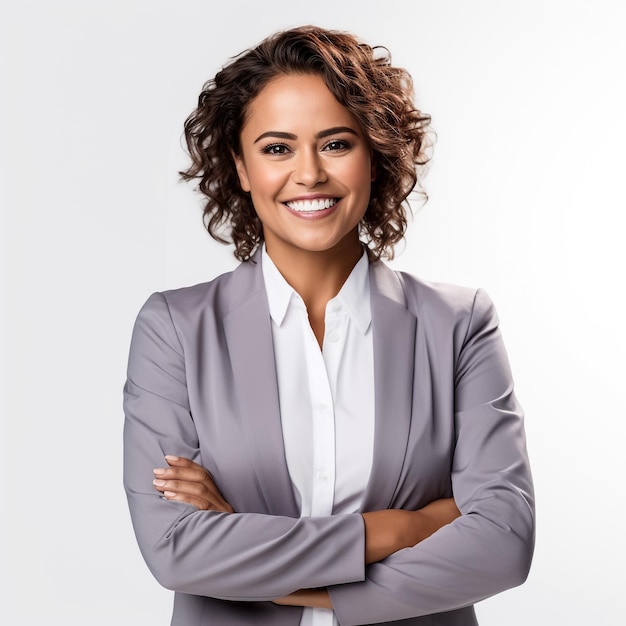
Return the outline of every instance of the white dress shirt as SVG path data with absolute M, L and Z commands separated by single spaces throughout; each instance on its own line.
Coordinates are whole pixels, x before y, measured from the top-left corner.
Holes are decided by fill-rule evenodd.
M 301 516 L 322 516 L 358 512 L 371 471 L 374 435 L 374 374 L 368 258 L 365 252 L 336 296 L 327 303 L 325 314 L 325 331 L 322 351 L 311 328 L 304 301 L 283 278 L 264 248 L 262 256 L 262 267 L 272 322 L 273 343 L 277 372 L 282 428 L 287 464 Z M 339 626 L 332 610 L 306 608 L 300 626 Z

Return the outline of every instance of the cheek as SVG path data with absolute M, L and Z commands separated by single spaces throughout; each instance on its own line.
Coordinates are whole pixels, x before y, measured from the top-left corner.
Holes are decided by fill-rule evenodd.
M 271 196 L 279 192 L 285 181 L 285 177 L 278 167 L 269 167 L 265 164 L 257 164 L 251 165 L 248 169 L 248 175 L 249 181 L 253 195 L 260 197 L 266 197 Z
M 366 154 L 348 165 L 347 163 L 343 173 L 343 179 L 350 184 L 350 187 L 362 189 L 369 189 L 372 181 L 373 165 L 371 160 Z
M 370 166 L 368 162 L 367 167 L 368 168 L 357 171 L 348 172 L 344 180 L 354 194 L 366 204 L 368 204 L 371 193 L 372 182 Z

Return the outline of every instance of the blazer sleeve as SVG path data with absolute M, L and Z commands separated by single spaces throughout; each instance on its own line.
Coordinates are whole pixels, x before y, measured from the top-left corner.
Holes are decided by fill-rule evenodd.
M 462 516 L 416 546 L 399 551 L 384 560 L 367 568 L 365 581 L 331 587 L 329 593 L 341 626 L 385 622 L 458 609 L 525 582 L 530 566 L 534 542 L 534 505 L 532 481 L 526 449 L 522 412 L 514 396 L 512 379 L 494 308 L 487 295 L 479 290 L 476 294 L 461 348 L 456 361 L 455 398 L 455 416 L 456 441 L 451 478 L 454 497 Z
M 289 517 L 247 513 L 228 514 L 212 511 L 199 511 L 192 506 L 166 500 L 153 487 L 153 468 L 164 465 L 164 454 L 175 454 L 199 461 L 199 443 L 188 399 L 184 353 L 163 294 L 153 294 L 139 313 L 132 335 L 127 378 L 124 390 L 124 482 L 136 537 L 143 556 L 154 576 L 163 586 L 181 592 L 229 600 L 270 600 L 304 587 L 325 586 L 365 579 L 363 518 L 359 514 L 297 519 Z

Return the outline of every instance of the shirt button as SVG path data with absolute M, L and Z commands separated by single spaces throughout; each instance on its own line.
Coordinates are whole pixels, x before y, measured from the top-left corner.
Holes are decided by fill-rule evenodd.
M 341 303 L 338 301 L 332 301 L 329 303 L 329 307 L 330 311 L 335 312 L 341 310 Z
M 329 337 L 329 340 L 333 343 L 335 343 L 339 341 L 339 333 L 335 332 L 332 332 Z

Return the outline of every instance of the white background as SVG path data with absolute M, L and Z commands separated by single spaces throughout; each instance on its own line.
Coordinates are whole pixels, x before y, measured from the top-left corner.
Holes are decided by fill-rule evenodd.
M 538 529 L 535 562 L 527 584 L 478 605 L 482 626 L 623 624 L 624 558 L 624 294 L 624 197 L 626 4 L 619 1 L 331 1 L 295 2 L 134 0 L 22 2 L 1 3 L 1 136 L 3 396 L 2 409 L 2 622 L 13 624 L 168 625 L 172 595 L 151 579 L 135 544 L 121 483 L 121 393 L 131 329 L 138 309 L 151 292 L 207 280 L 236 264 L 229 250 L 213 242 L 202 229 L 198 197 L 175 177 L 186 162 L 180 143 L 182 122 L 194 105 L 201 86 L 229 58 L 277 29 L 308 23 L 352 31 L 370 43 L 387 45 L 396 64 L 408 67 L 415 79 L 418 105 L 431 114 L 439 138 L 427 184 L 430 201 L 415 214 L 406 248 L 393 265 L 430 279 L 485 287 L 497 304 L 526 422 L 537 491 Z

